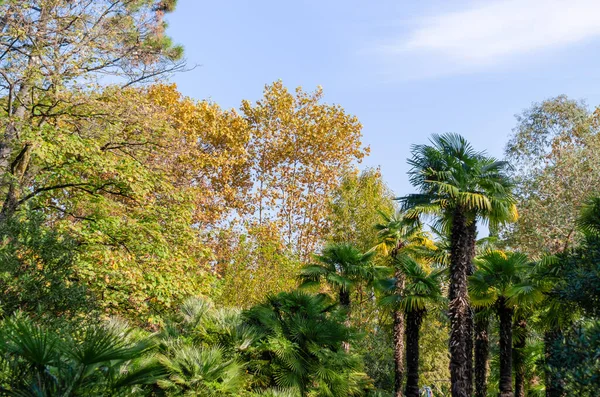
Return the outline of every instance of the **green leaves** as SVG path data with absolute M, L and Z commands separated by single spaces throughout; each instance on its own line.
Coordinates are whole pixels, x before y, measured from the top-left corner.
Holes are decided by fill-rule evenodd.
M 396 260 L 397 265 L 405 279 L 406 284 L 403 290 L 397 290 L 396 279 L 383 280 L 380 284 L 386 294 L 380 301 L 383 306 L 389 305 L 399 309 L 405 312 L 422 311 L 440 304 L 444 301 L 441 289 L 441 279 L 446 270 L 439 270 L 429 271 L 422 265 L 408 255 L 400 255 Z
M 421 191 L 418 193 L 399 198 L 402 202 L 405 210 L 410 211 L 411 216 L 427 215 L 443 219 L 449 224 L 453 211 L 460 209 L 473 221 L 477 218 L 487 221 L 493 226 L 515 221 L 517 216 L 514 197 L 512 193 L 512 184 L 507 175 L 509 164 L 486 156 L 484 152 L 476 152 L 464 138 L 456 134 L 434 135 L 431 139 L 431 145 L 414 145 L 412 151 L 412 157 L 407 161 L 412 168 L 409 172 L 410 182 Z
M 586 234 L 596 236 L 600 236 L 600 197 L 590 197 L 585 203 L 582 207 L 581 211 L 576 223 L 580 230 Z
M 135 341 L 130 338 L 126 329 L 117 325 L 95 326 L 88 326 L 81 329 L 81 335 L 58 335 L 56 331 L 44 328 L 23 317 L 15 317 L 5 321 L 0 329 L 0 359 L 10 366 L 13 377 L 7 380 L 10 387 L 10 395 L 40 395 L 45 396 L 66 395 L 113 395 L 126 391 L 132 391 L 135 386 L 152 383 L 162 376 L 161 370 L 151 361 L 142 361 L 141 357 L 153 346 L 148 340 L 143 339 Z
M 242 365 L 231 359 L 227 359 L 222 349 L 218 347 L 204 348 L 188 345 L 176 344 L 165 354 L 160 356 L 159 360 L 167 374 L 166 378 L 158 381 L 159 386 L 174 395 L 232 396 L 238 395 L 245 383 Z
M 312 391 L 335 397 L 361 395 L 369 385 L 365 375 L 360 372 L 359 363 L 356 358 L 344 352 L 341 343 L 349 340 L 350 332 L 342 322 L 344 317 L 342 313 L 338 312 L 335 305 L 326 295 L 310 295 L 299 291 L 289 293 L 283 293 L 270 297 L 266 303 L 250 309 L 243 314 L 246 323 L 256 332 L 257 342 L 250 352 L 251 356 L 266 358 L 265 362 L 255 362 L 257 374 L 267 377 L 267 387 L 297 390 L 302 396 Z

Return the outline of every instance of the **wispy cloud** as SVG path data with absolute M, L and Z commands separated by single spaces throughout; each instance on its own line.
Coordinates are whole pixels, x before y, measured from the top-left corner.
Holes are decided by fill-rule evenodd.
M 431 62 L 443 67 L 446 72 L 453 72 L 478 69 L 495 64 L 502 63 L 551 48 L 565 47 L 600 35 L 600 0 L 488 0 L 482 2 L 474 3 L 471 7 L 421 19 L 401 37 L 380 47 L 381 53 L 388 59 L 411 63 L 414 69 L 434 73 L 436 69 Z M 443 69 L 438 67 L 438 74 Z

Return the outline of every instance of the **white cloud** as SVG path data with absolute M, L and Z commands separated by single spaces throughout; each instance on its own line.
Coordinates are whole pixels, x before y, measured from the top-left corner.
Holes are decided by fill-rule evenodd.
M 406 35 L 399 39 L 380 47 L 386 57 L 399 58 L 412 63 L 433 62 L 449 67 L 450 72 L 478 68 L 484 66 L 504 62 L 517 56 L 531 55 L 537 51 L 551 48 L 564 47 L 600 35 L 600 0 L 487 0 L 474 4 L 469 8 L 420 19 Z M 430 65 L 425 69 L 436 69 Z

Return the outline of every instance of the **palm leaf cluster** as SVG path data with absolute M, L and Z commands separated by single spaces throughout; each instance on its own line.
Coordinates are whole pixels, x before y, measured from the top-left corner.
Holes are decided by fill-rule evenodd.
M 258 381 L 262 387 L 272 387 L 287 390 L 298 390 L 302 397 L 311 394 L 326 396 L 346 396 L 361 395 L 369 385 L 368 378 L 361 371 L 359 359 L 343 351 L 342 343 L 349 340 L 351 336 L 350 331 L 343 323 L 344 313 L 339 310 L 334 302 L 324 294 L 314 295 L 299 291 L 270 296 L 265 304 L 256 306 L 244 313 L 245 322 L 257 333 L 257 341 L 252 348 L 253 361 L 251 371 L 255 373 Z
M 155 383 L 164 373 L 161 367 L 155 360 L 148 360 L 144 357 L 154 346 L 149 339 L 135 340 L 126 328 L 115 324 L 100 326 L 89 326 L 83 329 L 76 335 L 61 337 L 54 332 L 38 325 L 25 317 L 15 317 L 4 322 L 0 334 L 0 359 L 4 367 L 10 369 L 9 376 L 2 386 L 2 395 L 27 396 L 44 396 L 123 395 L 133 393 L 143 385 Z
M 414 259 L 408 256 L 401 256 L 397 261 L 407 281 L 406 285 L 402 291 L 397 291 L 395 287 L 396 283 L 395 279 L 382 280 L 381 286 L 388 294 L 380 300 L 383 305 L 393 305 L 405 312 L 425 311 L 429 307 L 433 307 L 444 301 L 441 289 L 441 280 L 445 272 L 444 268 L 430 271 L 423 265 L 419 263 Z
M 361 282 L 370 282 L 376 279 L 383 269 L 372 264 L 372 259 L 375 254 L 373 251 L 363 253 L 353 245 L 348 243 L 340 243 L 338 244 L 330 244 L 325 247 L 320 255 L 315 255 L 316 263 L 303 267 L 300 273 L 301 287 L 308 287 L 318 285 L 323 281 L 336 291 L 339 297 L 339 302 L 346 310 L 350 310 L 352 289 Z
M 410 183 L 419 189 L 419 193 L 411 194 L 401 198 L 411 217 L 416 218 L 421 215 L 441 216 L 438 223 L 448 230 L 455 210 L 463 211 L 473 222 L 478 215 L 484 221 L 488 221 L 492 227 L 515 220 L 517 216 L 516 201 L 512 194 L 513 185 L 508 177 L 509 163 L 487 156 L 484 152 L 477 152 L 461 135 L 449 133 L 441 135 L 434 134 L 431 140 L 431 145 L 414 145 L 412 149 L 412 157 L 407 161 L 411 167 L 409 174 Z

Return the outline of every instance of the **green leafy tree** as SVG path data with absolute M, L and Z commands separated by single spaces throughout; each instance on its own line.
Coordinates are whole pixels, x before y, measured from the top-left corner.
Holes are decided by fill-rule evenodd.
M 512 194 L 512 185 L 506 173 L 509 164 L 487 156 L 482 152 L 478 152 L 460 135 L 453 134 L 433 135 L 430 145 L 417 145 L 413 147 L 409 164 L 412 168 L 409 172 L 411 182 L 420 192 L 401 198 L 405 208 L 409 209 L 415 218 L 422 214 L 433 215 L 450 236 L 450 265 L 449 312 L 451 323 L 451 333 L 450 340 L 452 393 L 453 397 L 466 397 L 472 394 L 472 352 L 473 338 L 472 315 L 468 297 L 467 278 L 472 272 L 472 262 L 475 255 L 476 222 L 480 220 L 489 223 L 490 227 L 494 228 L 501 224 L 515 220 L 517 216 L 514 198 Z
M 600 315 L 600 302 L 597 297 L 600 290 L 600 241 L 598 237 L 599 224 L 597 216 L 600 204 L 596 198 L 590 198 L 586 202 L 576 223 L 584 237 L 580 245 L 571 250 L 559 254 L 555 261 L 541 268 L 537 278 L 545 280 L 549 289 L 543 310 L 540 324 L 544 332 L 546 396 L 551 397 L 558 397 L 566 395 L 592 396 L 598 388 L 598 377 L 593 375 L 598 373 L 597 360 L 593 358 L 599 349 L 598 319 Z
M 395 212 L 397 204 L 393 201 L 394 195 L 383 180 L 379 169 L 367 168 L 359 173 L 355 170 L 346 174 L 341 180 L 340 186 L 333 192 L 331 200 L 331 214 L 329 218 L 331 229 L 329 240 L 336 243 L 352 243 L 361 250 L 367 251 L 380 242 L 378 230 L 374 229 L 373 225 L 381 222 L 380 213 L 390 214 Z
M 66 0 L 55 1 L 37 0 L 17 1 L 11 0 L 0 3 L 0 42 L 3 48 L 0 60 L 0 94 L 3 110 L 0 121 L 4 134 L 0 147 L 0 173 L 2 177 L 2 219 L 9 217 L 24 203 L 41 191 L 65 189 L 78 192 L 102 190 L 119 191 L 118 177 L 109 182 L 96 183 L 92 177 L 86 185 L 37 185 L 31 190 L 31 175 L 36 172 L 32 160 L 40 154 L 36 136 L 50 134 L 55 140 L 77 132 L 77 119 L 89 117 L 102 120 L 104 112 L 90 112 L 89 106 L 93 99 L 83 94 L 101 86 L 107 76 L 109 80 L 121 82 L 123 86 L 142 83 L 161 75 L 181 68 L 182 48 L 173 44 L 165 32 L 164 14 L 174 10 L 175 0 L 110 1 L 106 0 L 73 2 Z M 69 115 L 71 123 L 65 122 L 65 115 Z
M 27 213 L 18 217 L 14 217 L 1 225 L 3 240 L 0 245 L 0 289 L 4 292 L 0 298 L 0 316 L 10 316 L 19 310 L 39 319 L 51 322 L 59 318 L 66 320 L 77 318 L 94 310 L 94 300 L 89 291 L 82 282 L 76 268 L 78 261 L 80 247 L 75 240 L 66 234 L 55 231 L 44 225 L 43 220 L 38 214 Z
M 562 95 L 534 104 L 517 117 L 517 124 L 506 148 L 506 157 L 515 166 L 513 176 L 516 183 L 515 192 L 520 215 L 519 220 L 509 228 L 504 229 L 503 233 L 512 247 L 532 255 L 537 255 L 541 252 L 558 253 L 576 245 L 583 238 L 576 221 L 581 207 L 587 198 L 600 190 L 600 180 L 595 172 L 600 166 L 600 148 L 598 111 L 592 113 L 584 102 L 572 100 Z

